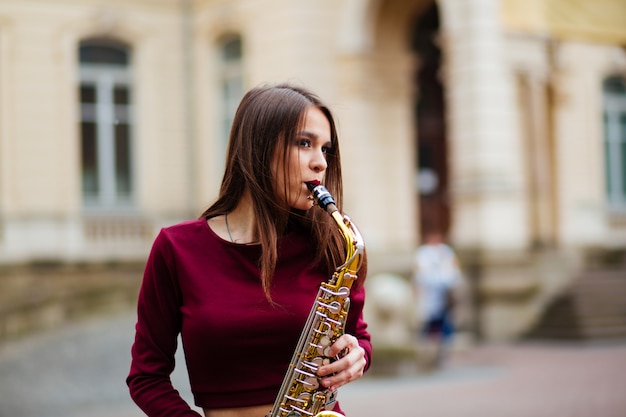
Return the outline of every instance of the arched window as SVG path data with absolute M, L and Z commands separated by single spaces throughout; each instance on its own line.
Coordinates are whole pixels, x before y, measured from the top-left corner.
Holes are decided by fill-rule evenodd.
M 79 45 L 81 129 L 81 163 L 83 200 L 86 208 L 103 209 L 127 208 L 131 206 L 133 198 L 132 157 L 132 117 L 131 58 L 129 50 L 124 44 L 108 40 L 85 40 Z
M 605 79 L 603 84 L 604 102 L 605 146 L 606 188 L 608 204 L 613 209 L 626 210 L 626 81 L 624 77 L 614 76 Z
M 231 125 L 238 105 L 243 95 L 242 54 L 242 45 L 241 38 L 235 34 L 222 39 L 219 46 L 220 52 L 220 76 L 222 109 L 222 133 L 224 140 L 224 150 L 228 139 Z

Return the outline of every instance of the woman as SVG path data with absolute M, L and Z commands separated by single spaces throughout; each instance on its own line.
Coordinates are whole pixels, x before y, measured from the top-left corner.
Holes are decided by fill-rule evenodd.
M 132 397 L 148 416 L 198 416 L 173 388 L 170 380 L 179 333 L 182 339 L 186 363 L 195 404 L 203 409 L 205 417 L 263 417 L 271 409 L 319 286 L 346 257 L 343 241 L 329 215 L 320 209 L 311 210 L 312 201 L 305 183 L 318 180 L 326 186 L 341 209 L 342 186 L 338 139 L 331 111 L 313 94 L 302 88 L 283 84 L 254 88 L 244 96 L 235 116 L 230 136 L 226 168 L 218 200 L 197 219 L 163 229 L 157 237 L 147 263 L 138 302 L 138 318 L 130 372 L 127 381 Z M 351 306 L 344 334 L 333 344 L 330 355 L 346 354 L 338 360 L 319 368 L 318 375 L 323 376 L 323 385 L 333 390 L 362 376 L 369 365 L 372 349 L 363 316 L 365 261 L 351 293 Z M 341 412 L 338 402 L 333 410 Z

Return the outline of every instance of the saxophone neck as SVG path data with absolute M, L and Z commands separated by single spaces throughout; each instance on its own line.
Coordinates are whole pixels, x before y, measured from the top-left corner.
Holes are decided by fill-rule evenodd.
M 360 268 L 363 260 L 365 244 L 362 237 L 356 225 L 350 220 L 348 216 L 339 214 L 337 210 L 331 214 L 337 223 L 342 234 L 346 245 L 346 259 L 343 265 L 339 266 L 337 270 L 345 270 L 356 277 L 356 274 Z
M 345 240 L 346 248 L 346 261 L 336 269 L 348 269 L 355 274 L 360 267 L 362 260 L 364 249 L 364 243 L 360 233 L 357 228 L 346 215 L 341 214 L 336 206 L 334 198 L 326 188 L 317 181 L 306 182 L 307 187 L 312 194 L 315 203 L 322 209 L 328 212 L 337 224 L 341 234 Z

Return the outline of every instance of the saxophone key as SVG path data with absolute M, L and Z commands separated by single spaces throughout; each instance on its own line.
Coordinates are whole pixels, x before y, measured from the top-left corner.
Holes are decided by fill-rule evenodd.
M 306 386 L 308 391 L 314 391 L 318 389 L 320 385 L 320 383 L 317 377 L 309 377 L 302 380 L 302 384 Z
M 330 364 L 330 359 L 326 357 L 316 357 L 312 359 L 311 362 L 315 367 L 316 370 L 320 368 L 319 367 Z
M 332 313 L 336 314 L 343 310 L 342 309 L 342 304 L 337 301 L 333 301 L 330 303 L 321 303 L 320 301 L 320 305 L 322 306 Z
M 319 341 L 318 349 L 318 353 L 324 356 L 329 356 L 328 352 L 332 343 L 331 338 L 327 336 L 322 336 Z

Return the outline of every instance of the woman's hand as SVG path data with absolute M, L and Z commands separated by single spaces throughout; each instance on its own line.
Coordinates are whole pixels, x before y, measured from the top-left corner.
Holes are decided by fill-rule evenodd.
M 364 349 L 358 345 L 358 340 L 353 336 L 348 334 L 344 334 L 332 345 L 329 352 L 331 356 L 336 356 L 344 352 L 341 358 L 327 365 L 320 367 L 318 371 L 318 376 L 323 377 L 322 382 L 323 386 L 333 391 L 344 385 L 357 379 L 363 375 L 366 364 L 365 353 Z

